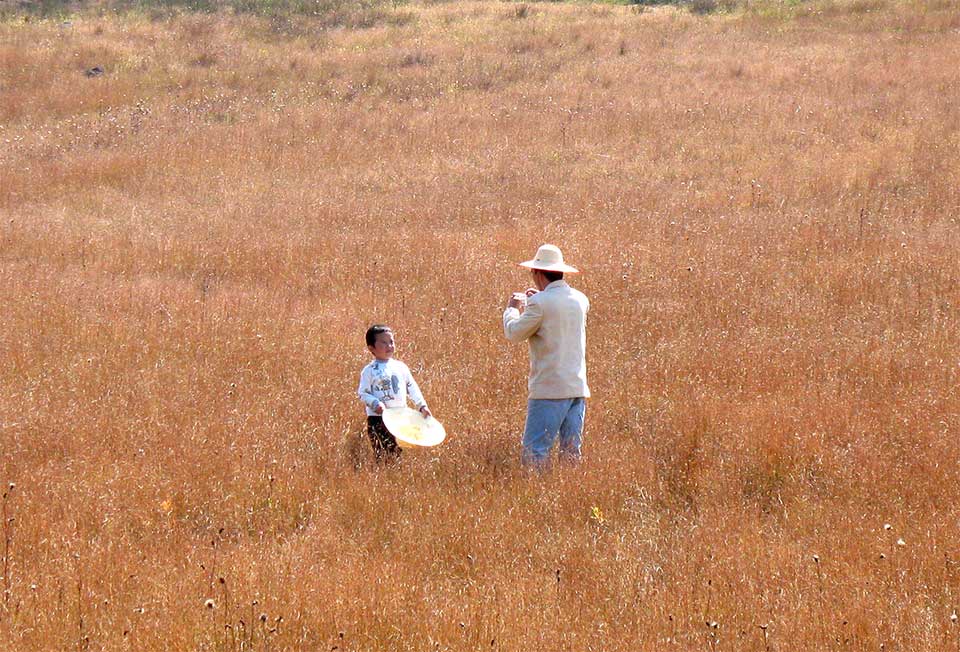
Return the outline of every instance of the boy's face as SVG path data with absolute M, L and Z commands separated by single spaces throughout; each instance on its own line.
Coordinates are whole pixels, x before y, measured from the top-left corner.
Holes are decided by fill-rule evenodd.
M 395 346 L 394 337 L 392 332 L 387 331 L 376 335 L 375 344 L 367 347 L 378 360 L 387 360 L 391 358 L 395 350 Z

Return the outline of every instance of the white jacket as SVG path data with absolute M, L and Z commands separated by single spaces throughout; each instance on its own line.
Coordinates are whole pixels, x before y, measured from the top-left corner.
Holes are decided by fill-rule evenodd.
M 528 388 L 530 399 L 556 399 L 590 397 L 590 392 L 587 384 L 585 355 L 586 343 L 585 330 L 589 301 L 584 294 L 571 287 L 563 279 L 549 283 L 545 289 L 528 298 L 526 307 L 522 315 L 517 308 L 507 308 L 503 314 L 504 333 L 508 340 L 515 343 L 527 340 L 529 345 L 530 369 Z

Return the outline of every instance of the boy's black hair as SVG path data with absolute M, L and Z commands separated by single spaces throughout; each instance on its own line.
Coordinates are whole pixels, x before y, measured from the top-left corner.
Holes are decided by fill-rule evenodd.
M 368 346 L 374 346 L 378 335 L 387 332 L 393 332 L 390 326 L 383 324 L 374 324 L 367 329 L 365 336 L 365 341 Z
M 552 282 L 563 279 L 564 275 L 564 272 L 552 271 L 540 270 L 545 276 L 549 282 Z

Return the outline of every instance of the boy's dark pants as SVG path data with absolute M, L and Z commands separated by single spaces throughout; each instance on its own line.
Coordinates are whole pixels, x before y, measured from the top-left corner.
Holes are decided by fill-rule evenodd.
M 367 417 L 368 429 L 368 433 L 377 461 L 386 460 L 394 460 L 400 457 L 401 451 L 394 436 L 390 434 L 385 425 L 381 416 L 377 415 Z

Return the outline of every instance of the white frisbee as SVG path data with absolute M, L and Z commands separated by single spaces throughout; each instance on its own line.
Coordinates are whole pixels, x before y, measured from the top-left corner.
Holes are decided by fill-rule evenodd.
M 382 414 L 384 424 L 391 434 L 393 434 L 401 448 L 431 447 L 439 444 L 444 441 L 446 434 L 444 427 L 439 421 L 432 417 L 424 418 L 420 412 L 408 407 L 386 408 Z

